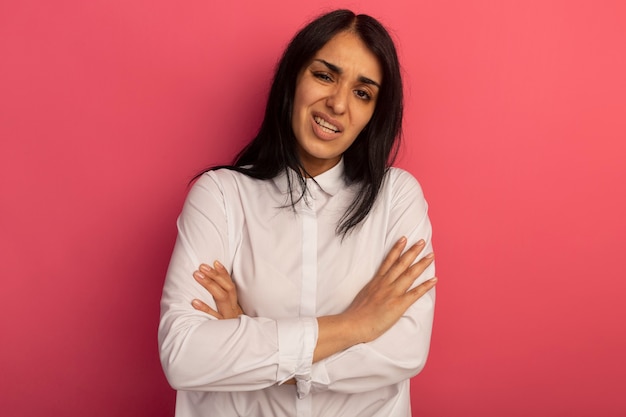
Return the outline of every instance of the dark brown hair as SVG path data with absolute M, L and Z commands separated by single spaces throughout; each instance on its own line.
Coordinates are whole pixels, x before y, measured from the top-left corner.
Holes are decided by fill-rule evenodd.
M 298 175 L 301 191 L 294 196 L 293 185 L 290 180 L 291 207 L 306 194 L 306 172 L 299 158 L 292 126 L 292 115 L 297 77 L 301 70 L 324 45 L 337 34 L 344 31 L 351 31 L 358 36 L 378 59 L 383 71 L 382 83 L 373 115 L 352 145 L 343 154 L 347 182 L 358 184 L 359 189 L 354 200 L 342 217 L 336 231 L 343 236 L 366 218 L 376 199 L 386 172 L 395 159 L 400 141 L 403 110 L 403 90 L 399 64 L 394 44 L 386 29 L 374 18 L 364 14 L 356 15 L 350 10 L 337 10 L 319 17 L 300 30 L 290 42 L 277 66 L 267 102 L 264 119 L 257 135 L 236 157 L 233 165 L 212 167 L 212 169 L 233 169 L 256 179 L 269 179 L 291 169 Z

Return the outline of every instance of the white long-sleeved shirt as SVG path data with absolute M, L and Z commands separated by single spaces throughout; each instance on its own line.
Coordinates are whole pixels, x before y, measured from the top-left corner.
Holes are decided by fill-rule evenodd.
M 396 324 L 376 340 L 354 346 L 313 364 L 312 360 L 317 338 L 317 317 L 342 313 L 372 277 L 395 242 L 403 235 L 408 239 L 407 247 L 422 238 L 427 242 L 421 257 L 431 252 L 431 227 L 423 194 L 417 181 L 405 171 L 395 168 L 388 171 L 377 201 L 366 219 L 342 240 L 336 233 L 338 222 L 355 195 L 356 187 L 345 185 L 342 162 L 309 182 L 307 196 L 296 204 L 295 212 L 290 206 L 286 174 L 271 180 L 256 180 L 226 169 L 205 173 L 192 187 L 178 221 L 178 235 L 165 283 L 161 303 L 159 342 L 162 365 L 169 382 L 177 390 L 176 417 L 217 416 L 351 416 L 410 417 L 409 379 L 421 370 L 428 354 L 434 309 L 434 289 L 412 305 Z M 215 307 L 212 296 L 193 279 L 192 274 L 201 263 L 211 263 L 218 259 L 229 271 L 237 286 L 238 297 L 245 314 L 236 319 L 218 320 L 192 308 L 191 301 L 196 297 Z M 420 283 L 434 276 L 434 263 L 415 282 Z M 297 386 L 281 383 L 296 377 Z

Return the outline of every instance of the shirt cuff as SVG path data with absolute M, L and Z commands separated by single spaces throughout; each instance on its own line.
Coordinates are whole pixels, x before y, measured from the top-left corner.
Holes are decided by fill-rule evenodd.
M 310 392 L 314 393 L 321 392 L 328 390 L 330 384 L 330 380 L 326 366 L 326 361 L 321 361 L 313 364 L 311 371 Z
M 300 318 L 296 319 L 285 319 L 277 320 L 278 341 L 279 353 L 279 364 L 277 374 L 277 382 L 281 384 L 295 377 L 298 383 L 298 390 L 300 393 L 300 380 L 308 381 L 310 385 L 312 363 L 314 350 L 317 342 L 318 332 L 317 320 L 314 318 Z M 305 383 L 302 390 L 308 392 L 304 387 Z

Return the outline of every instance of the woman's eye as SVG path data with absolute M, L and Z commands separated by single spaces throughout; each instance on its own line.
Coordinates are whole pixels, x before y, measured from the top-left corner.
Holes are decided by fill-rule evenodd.
M 332 81 L 332 79 L 328 74 L 324 73 L 314 73 L 314 75 L 315 77 L 324 81 Z
M 364 100 L 370 100 L 371 98 L 370 94 L 367 92 L 363 90 L 355 90 L 354 94 L 358 97 L 357 98 Z

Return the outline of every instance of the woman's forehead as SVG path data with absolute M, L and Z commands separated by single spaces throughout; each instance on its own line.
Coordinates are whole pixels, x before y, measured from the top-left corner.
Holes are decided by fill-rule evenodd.
M 321 48 L 314 55 L 308 65 L 318 63 L 327 67 L 337 72 L 358 78 L 363 78 L 371 80 L 376 84 L 380 85 L 382 82 L 382 68 L 378 58 L 355 33 L 348 31 L 344 31 L 339 33 L 332 38 Z

